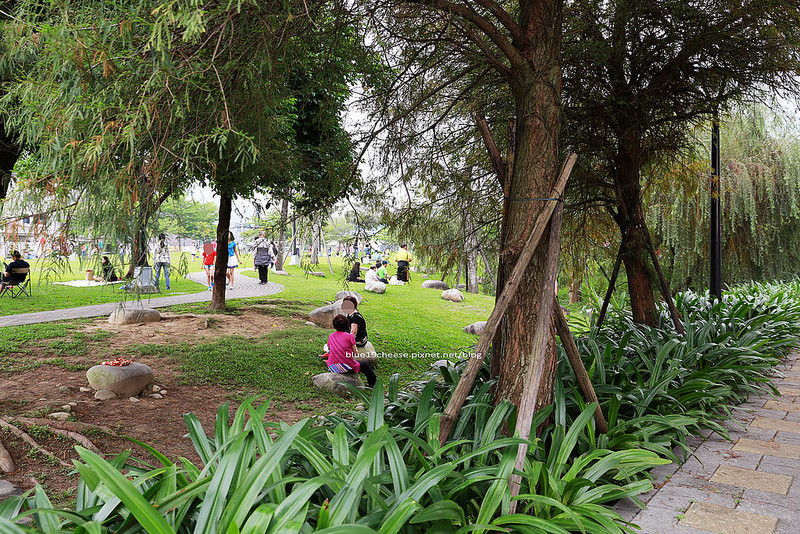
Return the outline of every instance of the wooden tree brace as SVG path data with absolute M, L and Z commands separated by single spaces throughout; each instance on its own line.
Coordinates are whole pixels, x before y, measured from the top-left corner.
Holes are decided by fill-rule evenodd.
M 500 322 L 521 283 L 524 272 L 527 268 L 551 218 L 552 213 L 559 201 L 555 200 L 546 200 L 537 218 L 510 276 L 498 298 L 481 336 L 448 403 L 441 421 L 439 439 L 442 444 L 446 443 L 461 409 L 469 393 Z M 568 179 L 577 157 L 574 153 L 567 157 L 551 194 L 551 198 L 561 198 Z
M 608 424 L 604 416 L 595 392 L 577 348 L 575 341 L 569 328 L 567 320 L 561 308 L 556 299 L 553 312 L 553 321 L 555 325 L 557 333 L 561 340 L 571 366 L 575 374 L 585 401 L 588 403 L 597 403 L 594 416 L 597 431 L 604 434 L 608 432 Z

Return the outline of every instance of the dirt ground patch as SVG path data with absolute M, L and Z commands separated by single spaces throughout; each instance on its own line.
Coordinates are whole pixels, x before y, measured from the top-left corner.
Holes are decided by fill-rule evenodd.
M 155 356 L 136 356 L 135 360 L 153 367 L 157 385 L 167 391 L 163 398 L 139 397 L 137 403 L 124 397 L 101 402 L 95 399 L 92 392 L 80 392 L 80 386 L 88 387 L 85 368 L 115 355 L 125 355 L 127 346 L 144 343 L 159 344 L 205 342 L 232 335 L 254 338 L 291 326 L 291 320 L 270 315 L 263 309 L 249 309 L 238 315 L 165 314 L 159 323 L 115 326 L 100 318 L 74 332 L 82 332 L 88 340 L 88 352 L 73 356 L 63 353 L 54 354 L 46 343 L 27 350 L 17 358 L 24 363 L 18 369 L 0 371 L 0 416 L 33 435 L 38 443 L 65 461 L 78 458 L 74 441 L 60 435 L 50 435 L 42 425 L 25 426 L 15 417 L 46 419 L 50 413 L 70 408 L 70 421 L 93 426 L 83 432 L 105 455 L 112 456 L 126 449 L 133 450 L 132 456 L 153 461 L 144 451 L 123 436 L 130 436 L 149 444 L 172 459 L 182 456 L 200 463 L 186 432 L 183 415 L 190 412 L 196 414 L 208 432 L 212 432 L 216 412 L 220 404 L 230 401 L 232 414 L 236 411 L 238 392 L 208 385 L 188 385 L 181 380 L 180 363 Z M 6 429 L 0 429 L 0 435 L 17 465 L 16 473 L 1 476 L 26 491 L 38 483 L 43 485 L 56 502 L 68 502 L 73 498 L 77 477 L 53 459 L 31 451 L 31 447 Z M 295 422 L 313 413 L 309 408 L 316 409 L 315 402 L 305 402 L 301 410 L 291 403 L 284 403 L 267 415 L 271 421 Z M 113 433 L 101 431 L 99 427 L 110 429 Z

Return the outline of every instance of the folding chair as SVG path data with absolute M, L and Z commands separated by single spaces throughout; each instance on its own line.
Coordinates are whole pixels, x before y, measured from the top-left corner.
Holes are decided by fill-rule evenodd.
M 13 280 L 19 276 L 23 275 L 24 280 L 10 283 L 6 282 L 6 284 L 2 291 L 0 291 L 0 296 L 10 295 L 12 299 L 24 294 L 31 298 L 31 293 L 30 278 L 28 277 L 29 271 L 29 267 L 23 268 L 12 268 L 9 272 Z

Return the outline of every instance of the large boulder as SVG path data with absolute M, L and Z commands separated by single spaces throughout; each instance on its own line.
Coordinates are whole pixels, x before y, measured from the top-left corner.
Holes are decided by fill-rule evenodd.
M 153 370 L 147 365 L 135 362 L 128 365 L 122 366 L 98 365 L 94 366 L 87 371 L 86 375 L 91 387 L 96 390 L 105 390 L 113 392 L 118 396 L 128 397 L 137 395 L 154 382 Z
M 454 302 L 463 302 L 464 298 L 463 294 L 457 289 L 449 289 L 442 292 L 441 298 Z
M 133 324 L 155 322 L 161 321 L 161 315 L 158 310 L 146 308 L 118 308 L 109 316 L 108 320 L 109 324 L 118 325 Z
M 380 294 L 385 293 L 387 285 L 382 282 L 378 281 L 373 281 L 365 283 L 365 290 L 371 292 Z
M 477 335 L 479 336 L 483 334 L 487 321 L 479 321 L 474 323 L 463 328 L 463 331 L 467 333 Z
M 422 282 L 421 288 L 429 288 L 441 290 L 449 290 L 450 288 L 448 284 L 442 281 L 436 280 L 426 280 Z
M 349 384 L 358 387 L 363 387 L 363 383 L 358 374 L 346 374 L 327 372 L 312 376 L 312 382 L 316 387 L 327 390 L 343 397 L 347 397 L 351 392 L 344 384 Z
M 367 341 L 364 347 L 357 347 L 357 354 L 353 357 L 358 361 L 367 363 L 373 365 L 377 363 L 378 359 L 378 354 L 375 348 L 371 342 Z
M 457 289 L 464 291 L 466 290 L 466 285 L 464 284 L 459 284 L 456 286 L 456 290 Z
M 332 328 L 332 320 L 336 315 L 343 314 L 341 304 L 342 306 L 342 300 L 336 300 L 335 302 L 329 305 L 318 308 L 312 311 L 309 315 L 309 320 L 318 325 L 327 328 Z
M 337 300 L 343 300 L 346 296 L 351 296 L 355 298 L 360 305 L 363 299 L 363 298 L 358 292 L 352 291 L 348 291 L 344 290 L 336 293 L 335 298 Z

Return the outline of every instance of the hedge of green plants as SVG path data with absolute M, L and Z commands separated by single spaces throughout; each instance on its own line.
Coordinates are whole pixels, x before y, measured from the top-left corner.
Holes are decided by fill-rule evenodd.
M 508 484 L 520 439 L 505 436 L 503 430 L 514 426 L 515 409 L 506 402 L 493 406 L 487 365 L 482 369 L 449 441 L 441 447 L 438 440 L 440 417 L 464 366 L 449 367 L 403 390 L 396 375 L 370 392 L 354 389 L 368 409 L 304 421 L 292 425 L 263 423 L 268 404 L 241 403 L 230 425 L 227 405 L 222 405 L 210 436 L 191 413 L 185 420 L 201 462 L 198 466 L 183 457 L 175 462 L 142 443 L 163 466 L 143 467 L 123 453 L 108 461 L 80 447 L 81 462 L 75 464 L 81 476 L 74 510 L 54 510 L 42 489 L 0 503 L 0 532 L 197 532 L 250 533 L 279 532 L 403 533 L 423 532 L 624 533 L 637 531 L 610 508 L 615 501 L 650 490 L 649 468 L 680 458 L 672 451 L 691 435 L 710 429 L 722 433 L 731 408 L 754 392 L 771 392 L 768 380 L 778 362 L 800 339 L 799 283 L 737 287 L 718 304 L 687 292 L 676 297 L 687 332 L 678 337 L 665 313 L 655 328 L 640 328 L 620 309 L 600 331 L 587 322 L 577 341 L 611 427 L 607 434 L 596 433 L 593 420 L 594 404 L 584 406 L 567 363 L 562 358 L 553 405 L 537 413 L 532 427 L 543 429 L 530 444 L 513 515 Z M 35 526 L 22 526 L 13 521 L 31 515 Z

